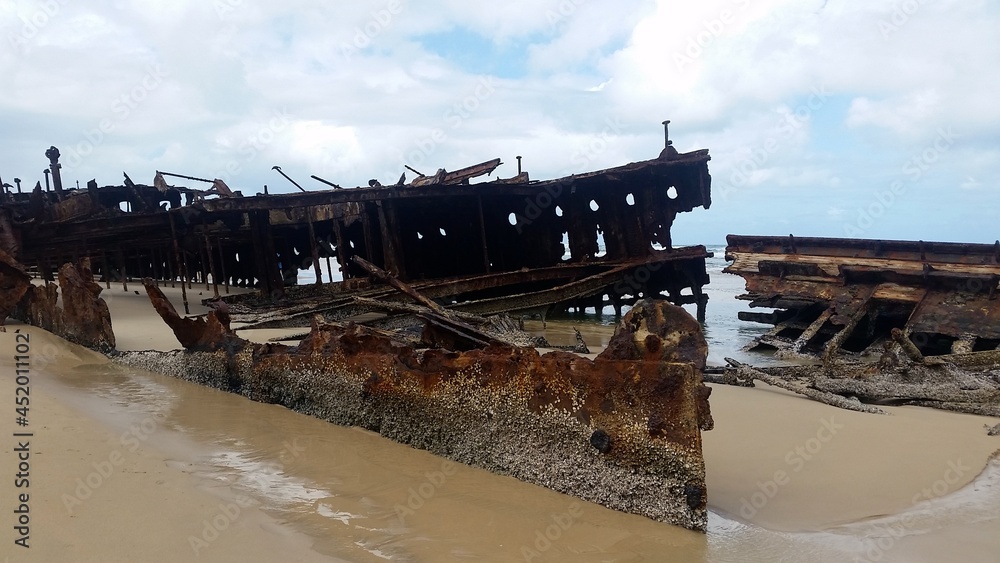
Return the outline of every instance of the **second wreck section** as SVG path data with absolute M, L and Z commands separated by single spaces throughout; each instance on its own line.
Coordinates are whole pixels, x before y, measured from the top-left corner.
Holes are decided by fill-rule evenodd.
M 775 325 L 771 331 L 757 339 L 753 346 L 776 349 L 783 355 L 828 356 L 839 354 L 879 354 L 896 329 L 924 356 L 938 356 L 1000 350 L 1000 243 L 982 244 L 799 237 L 747 236 L 729 235 L 726 259 L 734 262 L 724 271 L 745 277 L 749 306 L 776 309 L 768 313 L 740 312 L 740 319 Z

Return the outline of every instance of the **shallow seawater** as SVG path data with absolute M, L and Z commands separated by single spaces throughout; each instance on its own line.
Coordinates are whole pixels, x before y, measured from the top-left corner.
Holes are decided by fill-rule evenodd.
M 772 326 L 738 320 L 738 311 L 751 311 L 748 301 L 738 300 L 737 296 L 745 293 L 744 278 L 722 272 L 728 263 L 724 260 L 725 246 L 708 246 L 707 248 L 715 256 L 706 260 L 706 268 L 711 282 L 703 289 L 709 297 L 703 329 L 709 346 L 709 365 L 724 365 L 727 357 L 759 365 L 765 365 L 777 362 L 768 354 L 743 352 L 742 348 L 756 337 L 766 333 Z M 597 352 L 605 346 L 619 320 L 612 307 L 605 307 L 603 311 L 573 312 L 547 318 L 544 330 L 540 320 L 528 321 L 525 329 L 544 336 L 554 345 L 571 345 L 575 343 L 574 327 L 579 329 L 592 352 Z M 683 306 L 693 317 L 696 313 L 696 308 L 693 304 Z

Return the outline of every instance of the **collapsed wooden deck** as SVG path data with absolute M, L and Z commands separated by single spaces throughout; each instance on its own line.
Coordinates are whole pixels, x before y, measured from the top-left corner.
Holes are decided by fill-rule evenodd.
M 739 298 L 750 301 L 750 306 L 775 309 L 768 313 L 740 312 L 740 320 L 774 324 L 774 328 L 748 347 L 777 349 L 782 356 L 803 355 L 827 357 L 836 354 L 878 355 L 896 328 L 925 356 L 993 351 L 1000 348 L 1000 244 L 976 244 L 799 237 L 729 236 L 726 257 L 732 264 L 724 271 L 745 277 L 748 293 Z

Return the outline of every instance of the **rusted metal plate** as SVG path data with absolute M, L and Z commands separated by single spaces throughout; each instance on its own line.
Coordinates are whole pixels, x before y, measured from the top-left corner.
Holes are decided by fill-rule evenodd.
M 535 349 L 496 344 L 461 352 L 436 348 L 419 351 L 363 327 L 314 324 L 310 333 L 296 347 L 241 342 L 230 333 L 218 337 L 215 345 L 202 337 L 214 332 L 206 325 L 180 326 L 166 308 L 157 308 L 178 335 L 201 351 L 167 353 L 147 352 L 117 354 L 116 361 L 181 377 L 242 394 L 253 400 L 278 404 L 339 424 L 366 427 L 384 436 L 471 465 L 547 487 L 613 508 L 704 532 L 707 524 L 707 502 L 701 432 L 713 426 L 708 400 L 710 390 L 700 379 L 708 348 L 698 323 L 681 309 L 662 302 L 642 302 L 626 316 L 607 349 L 594 360 L 561 351 L 540 355 Z

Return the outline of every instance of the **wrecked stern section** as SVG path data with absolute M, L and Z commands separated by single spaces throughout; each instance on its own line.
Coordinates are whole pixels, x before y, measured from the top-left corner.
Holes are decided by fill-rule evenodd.
M 712 428 L 707 387 L 701 382 L 707 347 L 698 323 L 682 309 L 664 302 L 641 301 L 625 318 L 606 351 L 593 360 L 566 352 L 540 353 L 534 349 L 495 344 L 461 353 L 438 349 L 416 350 L 363 327 L 314 323 L 310 334 L 295 347 L 272 344 L 255 344 L 240 339 L 229 331 L 225 312 L 212 311 L 207 321 L 179 318 L 156 287 L 147 282 L 147 291 L 159 311 L 189 351 L 119 353 L 116 362 L 167 374 L 236 393 L 256 401 L 272 403 L 340 425 L 357 426 L 453 460 L 532 483 L 619 510 L 700 531 L 707 529 L 705 472 L 700 431 Z

